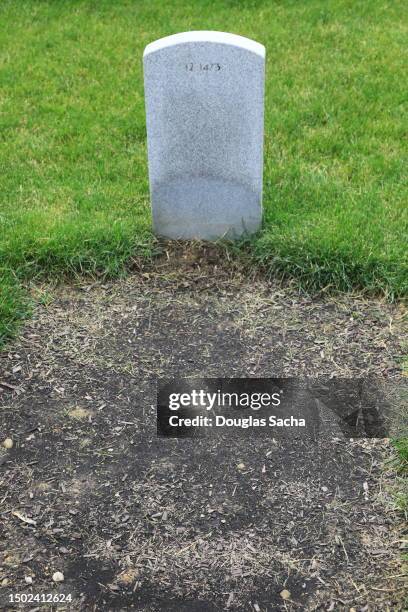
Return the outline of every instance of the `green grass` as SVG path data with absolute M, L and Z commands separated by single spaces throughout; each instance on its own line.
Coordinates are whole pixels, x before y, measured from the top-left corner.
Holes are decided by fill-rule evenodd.
M 295 279 L 306 289 L 362 289 L 383 293 L 393 300 L 407 294 L 407 209 L 406 84 L 408 7 L 405 0 L 358 2 L 351 0 L 219 0 L 167 0 L 1 0 L 0 15 L 0 339 L 7 337 L 25 310 L 19 283 L 46 275 L 55 277 L 68 273 L 118 274 L 132 257 L 152 254 L 146 154 L 145 125 L 141 56 L 145 45 L 154 39 L 180 31 L 195 29 L 214 29 L 235 32 L 258 40 L 267 46 L 264 197 L 265 221 L 263 230 L 249 245 L 253 258 L 272 274 Z
M 401 512 L 405 519 L 405 522 L 408 518 L 408 437 L 404 437 L 393 441 L 397 452 L 396 467 L 397 476 L 396 481 L 396 486 L 395 501 L 397 509 Z M 406 569 L 408 569 L 408 553 L 404 552 L 402 556 Z M 408 596 L 406 602 L 407 610 L 408 608 Z
M 0 348 L 5 340 L 14 335 L 19 322 L 25 318 L 30 313 L 30 301 L 18 282 L 15 277 L 11 274 L 9 270 L 0 269 Z
M 406 518 L 408 518 L 408 435 L 401 435 L 401 437 L 393 440 L 393 443 L 397 453 L 396 466 L 396 471 L 398 476 L 397 483 L 396 503 L 398 508 L 404 513 Z M 405 356 L 402 366 L 404 376 L 408 376 L 408 356 Z M 404 558 L 408 563 L 408 553 L 406 553 Z M 407 433 L 405 428 L 404 433 Z
M 397 496 L 397 503 L 400 509 L 408 516 L 408 484 L 407 480 L 408 474 L 408 437 L 404 437 L 393 441 L 397 452 L 397 461 L 396 465 L 401 484 L 399 492 Z
M 406 437 L 395 441 L 395 446 L 398 452 L 399 457 L 400 461 L 400 470 L 406 473 L 408 472 L 408 438 Z
M 408 518 L 408 435 L 401 435 L 402 436 L 392 441 L 396 450 L 396 457 L 395 466 L 397 475 L 396 482 L 396 487 L 395 500 L 397 508 L 402 512 L 406 521 Z M 404 376 L 408 376 L 408 357 L 406 356 L 402 364 Z M 408 564 L 408 554 L 406 551 L 403 555 L 404 562 Z M 408 608 L 408 597 L 407 599 L 407 610 Z M 406 430 L 403 431 L 406 434 Z

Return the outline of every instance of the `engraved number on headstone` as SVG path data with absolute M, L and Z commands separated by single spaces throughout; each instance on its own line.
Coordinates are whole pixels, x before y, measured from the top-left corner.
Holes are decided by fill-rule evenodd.
M 187 64 L 186 63 L 185 67 L 187 71 L 212 71 L 217 72 L 221 70 L 221 65 L 218 63 L 205 63 L 207 64 L 200 63 L 194 63 L 192 62 Z

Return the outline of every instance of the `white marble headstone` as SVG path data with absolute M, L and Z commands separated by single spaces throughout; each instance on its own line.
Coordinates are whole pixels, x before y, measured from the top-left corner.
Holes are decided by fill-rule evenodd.
M 207 31 L 180 33 L 152 42 L 144 51 L 144 72 L 150 185 L 154 231 L 159 235 L 171 238 L 198 239 L 234 238 L 255 232 L 261 225 L 262 209 L 263 132 L 265 48 L 261 44 L 243 37 L 227 33 Z

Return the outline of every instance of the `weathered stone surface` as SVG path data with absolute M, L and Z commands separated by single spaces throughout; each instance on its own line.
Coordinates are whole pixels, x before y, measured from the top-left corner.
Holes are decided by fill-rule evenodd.
M 243 37 L 227 33 L 202 31 L 178 34 L 155 41 L 147 46 L 144 53 L 144 67 L 150 184 L 154 230 L 159 235 L 175 238 L 215 239 L 224 236 L 231 238 L 256 231 L 261 223 L 262 205 L 263 125 L 265 48 L 258 43 Z

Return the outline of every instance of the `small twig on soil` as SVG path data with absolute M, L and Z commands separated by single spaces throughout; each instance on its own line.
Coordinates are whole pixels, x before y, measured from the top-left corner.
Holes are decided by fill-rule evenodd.
M 0 386 L 4 387 L 11 390 L 18 390 L 18 387 L 10 384 L 3 381 L 0 381 Z
M 388 576 L 388 579 L 405 578 L 408 576 L 408 574 L 406 573 L 402 573 L 404 574 L 400 574 Z

